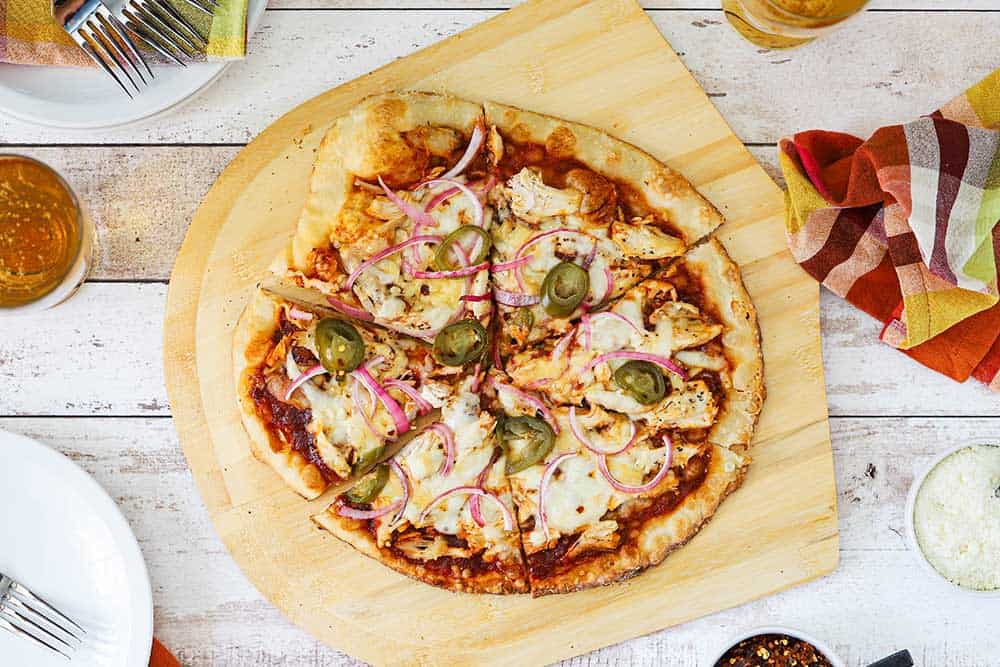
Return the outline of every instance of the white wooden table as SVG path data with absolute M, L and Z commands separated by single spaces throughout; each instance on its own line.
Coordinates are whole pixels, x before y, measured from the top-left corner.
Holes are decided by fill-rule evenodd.
M 97 223 L 101 254 L 90 281 L 68 305 L 27 320 L 0 319 L 0 427 L 48 441 L 90 471 L 122 507 L 138 535 L 153 581 L 156 633 L 189 667 L 356 665 L 352 659 L 322 645 L 286 621 L 241 574 L 212 530 L 178 445 L 163 384 L 161 330 L 168 275 L 191 214 L 217 175 L 245 144 L 277 116 L 318 93 L 490 17 L 510 3 L 501 0 L 272 0 L 245 62 L 233 66 L 210 91 L 165 118 L 108 132 L 86 134 L 33 127 L 0 118 L 0 149 L 39 157 L 64 173 L 81 194 Z M 842 563 L 833 575 L 791 591 L 570 661 L 569 665 L 700 665 L 727 636 L 756 625 L 777 623 L 799 627 L 829 641 L 854 667 L 900 648 L 909 648 L 920 666 L 981 667 L 1000 664 L 1000 602 L 958 597 L 928 580 L 906 548 L 902 514 L 905 495 L 914 474 L 937 452 L 969 436 L 1000 435 L 1000 397 L 975 384 L 955 385 L 876 342 L 878 324 L 826 293 L 822 301 L 825 364 L 839 494 Z M 1000 64 L 996 48 L 1000 25 L 998 0 L 874 0 L 868 13 L 841 31 L 794 52 L 768 52 L 744 42 L 725 22 L 717 0 L 656 0 L 645 3 L 650 14 L 739 135 L 777 179 L 775 142 L 792 131 L 813 128 L 841 129 L 865 135 L 881 124 L 905 120 L 933 109 Z

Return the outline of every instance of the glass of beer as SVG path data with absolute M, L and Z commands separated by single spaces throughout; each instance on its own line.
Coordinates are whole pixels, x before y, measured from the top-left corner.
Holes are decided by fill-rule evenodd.
M 839 24 L 857 13 L 867 4 L 868 0 L 722 0 L 722 8 L 727 19 L 740 34 L 758 46 L 775 49 L 790 48 L 802 45 L 831 30 Z
M 0 316 L 44 310 L 63 302 L 75 293 L 91 269 L 94 241 L 93 228 L 70 187 L 60 175 L 43 163 L 25 156 L 0 154 Z

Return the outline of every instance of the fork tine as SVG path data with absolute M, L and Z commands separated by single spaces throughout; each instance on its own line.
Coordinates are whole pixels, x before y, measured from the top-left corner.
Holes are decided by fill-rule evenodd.
M 23 619 L 6 608 L 1 608 L 0 613 L 0 626 L 16 634 L 29 639 L 45 648 L 55 652 L 66 658 L 71 659 L 70 647 L 47 632 L 42 630 L 32 623 Z
M 203 5 L 196 0 L 185 0 L 186 3 L 210 15 L 214 14 L 214 10 L 219 8 L 219 3 L 215 0 L 204 0 L 209 6 Z
M 137 39 L 159 53 L 164 57 L 172 60 L 182 67 L 187 67 L 186 63 L 175 55 L 173 52 L 165 48 L 158 43 L 155 36 L 148 36 L 144 34 L 144 30 L 152 30 L 147 26 L 140 23 L 132 17 L 125 24 Z M 126 10 L 124 13 L 129 18 L 130 12 Z
M 186 37 L 178 33 L 177 30 L 164 21 L 156 14 L 143 5 L 135 5 L 135 13 L 140 21 L 152 30 L 170 46 L 175 48 L 186 55 L 190 56 L 197 52 L 197 47 Z
M 57 625 L 36 610 L 25 605 L 14 597 L 8 598 L 3 612 L 9 619 L 14 615 L 21 621 L 29 623 L 35 629 L 43 632 L 49 637 L 60 642 L 72 651 L 80 646 L 82 639 L 71 634 L 60 626 Z
M 151 79 L 155 77 L 148 64 L 129 34 L 123 23 L 112 13 L 105 7 L 102 6 L 98 12 L 98 16 L 101 20 L 105 20 L 110 24 L 109 28 L 114 30 L 117 34 L 121 41 L 121 45 L 125 47 L 129 53 L 131 64 L 135 67 L 136 61 L 140 62 L 143 66 Z
M 135 81 L 132 76 L 126 68 L 120 61 L 117 55 L 115 46 L 103 35 L 99 29 L 94 27 L 89 20 L 85 25 L 90 31 L 90 35 L 94 41 L 95 48 L 98 46 L 103 49 L 103 55 L 107 56 L 108 64 L 116 66 L 119 72 L 125 76 L 136 92 L 141 92 L 141 88 Z M 79 32 L 83 33 L 83 29 Z
M 82 636 L 78 637 L 74 629 L 81 635 L 86 635 L 86 631 L 81 626 L 48 602 L 19 583 L 12 581 L 10 591 L 13 596 L 36 610 L 40 609 L 42 614 L 52 623 L 75 638 L 82 641 Z M 60 619 L 73 628 L 67 629 L 56 621 L 51 621 L 52 617 Z
M 160 0 L 147 0 L 147 4 L 152 5 L 161 9 L 193 36 L 197 38 L 201 45 L 199 49 L 207 45 L 206 37 L 201 34 L 192 24 L 171 6 L 168 2 L 164 2 Z
M 121 88 L 130 98 L 134 99 L 132 92 L 128 89 L 115 72 L 103 59 L 87 39 L 81 36 L 78 43 L 93 61 L 99 65 L 108 74 L 116 81 Z
M 144 85 L 148 84 L 137 64 L 132 60 L 117 39 L 117 31 L 109 24 L 106 25 L 102 22 L 99 27 L 102 37 L 102 41 L 107 49 L 108 44 L 113 50 L 117 60 L 122 68 L 127 74 L 128 70 L 122 63 L 122 61 L 127 62 L 130 67 L 134 70 L 140 80 Z M 99 23 L 102 19 L 98 17 Z

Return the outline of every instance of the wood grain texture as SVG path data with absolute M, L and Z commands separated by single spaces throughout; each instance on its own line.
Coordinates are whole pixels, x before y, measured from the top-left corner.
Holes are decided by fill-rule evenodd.
M 910 648 L 922 667 L 984 667 L 984 658 L 1000 650 L 993 628 L 994 607 L 984 601 L 944 595 L 921 571 L 901 538 L 906 493 L 915 474 L 937 453 L 962 439 L 1000 433 L 1000 419 L 882 419 L 832 418 L 831 425 L 840 509 L 841 563 L 836 574 L 765 599 L 567 661 L 565 667 L 701 667 L 710 650 L 735 633 L 755 625 L 780 622 L 804 628 L 829 641 L 855 667 L 902 647 Z M 187 667 L 358 667 L 363 664 L 318 643 L 291 624 L 250 585 L 226 552 L 200 502 L 169 419 L 67 419 L 0 419 L 0 428 L 36 438 L 60 450 L 90 473 L 115 499 L 135 529 L 153 579 L 157 633 Z M 943 636 L 928 639 L 927 628 L 939 628 Z
M 773 143 L 787 133 L 810 128 L 840 129 L 866 135 L 881 124 L 905 120 L 929 112 L 990 71 L 996 63 L 971 45 L 989 44 L 1000 29 L 1000 12 L 868 12 L 852 25 L 798 50 L 760 52 L 731 29 L 719 10 L 658 11 L 648 13 L 744 142 Z M 232 66 L 212 88 L 168 116 L 107 132 L 80 132 L 45 129 L 0 118 L 0 143 L 109 143 L 132 142 L 171 143 L 246 143 L 274 119 L 305 100 L 497 14 L 496 10 L 308 11 L 268 11 L 250 44 L 250 58 Z
M 778 190 L 743 147 L 637 5 L 619 0 L 547 2 L 526 5 L 482 26 L 308 102 L 281 118 L 243 151 L 213 186 L 195 217 L 172 274 L 166 321 L 166 378 L 181 441 L 215 525 L 237 562 L 271 601 L 313 634 L 349 653 L 381 664 L 536 663 L 578 654 L 753 599 L 827 573 L 837 565 L 836 506 L 819 343 L 818 288 L 788 257 L 780 219 L 782 200 Z M 477 101 L 489 97 L 594 124 L 645 147 L 689 177 L 729 218 L 720 235 L 739 264 L 760 316 L 770 398 L 760 419 L 748 481 L 692 543 L 640 578 L 620 585 L 551 598 L 456 596 L 404 579 L 310 528 L 295 509 L 302 502 L 251 455 L 237 410 L 230 365 L 231 333 L 250 289 L 285 241 L 302 203 L 315 149 L 331 120 L 350 109 L 364 95 L 402 87 L 445 91 Z M 588 102 L 613 90 L 636 104 L 600 106 Z M 320 580 L 352 581 L 351 589 L 318 586 Z M 373 630 L 370 620 L 395 628 L 388 636 Z

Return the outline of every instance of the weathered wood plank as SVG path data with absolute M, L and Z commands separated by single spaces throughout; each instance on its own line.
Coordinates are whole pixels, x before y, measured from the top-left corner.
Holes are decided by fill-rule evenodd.
M 800 627 L 830 641 L 851 665 L 861 664 L 905 646 L 926 666 L 972 667 L 982 665 L 982 655 L 993 655 L 988 645 L 994 615 L 988 602 L 948 594 L 922 573 L 900 537 L 905 496 L 914 474 L 936 453 L 966 438 L 1000 433 L 1000 419 L 834 419 L 831 424 L 840 501 L 842 559 L 840 569 L 825 579 L 751 604 L 567 662 L 572 666 L 702 665 L 710 650 L 730 635 L 757 625 L 780 623 Z M 95 477 L 120 506 L 136 532 L 154 583 L 156 633 L 188 667 L 346 666 L 360 663 L 320 645 L 289 623 L 255 591 L 238 570 L 213 531 L 190 478 L 169 419 L 0 419 L 0 428 L 35 437 L 65 453 Z M 942 632 L 927 633 L 930 626 Z
M 817 127 L 865 133 L 884 123 L 908 119 L 932 110 L 991 70 L 994 65 L 975 48 L 957 49 L 955 44 L 988 44 L 1000 27 L 1000 12 L 868 12 L 853 25 L 801 49 L 785 52 L 760 52 L 731 29 L 718 10 L 650 11 L 651 16 L 743 140 L 753 143 L 772 143 L 786 133 Z M 51 130 L 0 118 L 0 143 L 247 142 L 277 116 L 306 99 L 496 14 L 489 10 L 339 11 L 268 11 L 250 45 L 251 57 L 235 65 L 207 92 L 166 117 L 101 133 Z M 890 34 L 892 49 L 883 48 Z
M 0 393 L 0 415 L 168 415 L 169 407 L 163 384 L 162 361 L 162 322 L 166 288 L 164 284 L 89 283 L 67 304 L 47 313 L 23 318 L 0 318 L 0 378 L 10 390 Z M 826 291 L 822 299 L 823 346 L 830 412 L 834 415 L 884 416 L 895 415 L 996 415 L 999 397 L 972 380 L 961 386 L 909 360 L 901 354 L 877 342 L 878 323 Z M 44 335 L 23 335 L 27 331 Z

